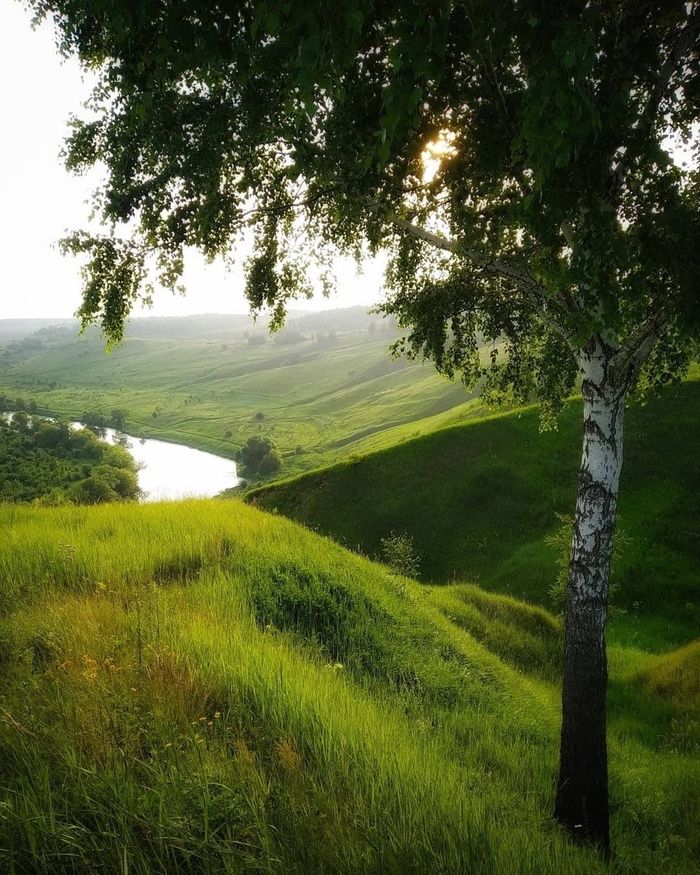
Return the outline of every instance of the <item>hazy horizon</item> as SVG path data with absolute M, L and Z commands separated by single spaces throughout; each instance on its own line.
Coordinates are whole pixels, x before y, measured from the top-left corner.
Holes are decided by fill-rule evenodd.
M 145 308 L 131 314 L 128 321 L 132 321 L 144 319 L 188 319 L 226 317 L 247 317 L 254 321 L 255 315 L 248 309 L 224 312 L 220 311 L 196 311 L 185 313 L 161 313 Z M 374 303 L 366 304 L 360 303 L 338 304 L 332 305 L 333 299 L 325 299 L 331 306 L 323 307 L 315 307 L 293 306 L 287 310 L 287 318 L 292 319 L 322 313 L 340 312 L 351 309 L 358 308 L 368 311 L 373 307 Z M 35 321 L 40 322 L 54 321 L 59 322 L 80 322 L 79 318 L 74 314 L 63 316 L 54 316 L 42 314 L 26 316 L 4 316 L 0 314 L 0 323 L 11 322 Z M 258 324 L 263 325 L 268 311 L 261 311 L 257 317 Z M 314 299 L 312 303 L 320 303 L 318 299 Z M 302 305 L 304 300 L 295 303 Z
M 56 243 L 69 231 L 90 226 L 88 199 L 101 176 L 95 172 L 80 177 L 66 172 L 59 156 L 70 114 L 79 114 L 91 88 L 75 58 L 61 60 L 55 48 L 53 29 L 47 22 L 32 30 L 30 14 L 18 2 L 0 5 L 0 77 L 13 85 L 3 94 L 7 135 L 0 139 L 0 174 L 4 204 L 0 224 L 4 251 L 0 274 L 0 319 L 21 318 L 73 318 L 81 302 L 80 266 L 78 260 L 60 255 Z M 134 316 L 167 316 L 213 314 L 246 315 L 248 308 L 243 292 L 243 273 L 240 267 L 230 271 L 219 261 L 209 265 L 197 252 L 188 254 L 184 281 L 189 293 L 183 297 L 162 289 L 156 293 L 153 308 L 136 307 Z M 310 300 L 301 299 L 299 309 L 314 311 L 375 304 L 380 298 L 383 281 L 383 258 L 365 261 L 362 275 L 357 275 L 354 263 L 348 258 L 337 262 L 338 294 L 324 299 L 320 293 Z

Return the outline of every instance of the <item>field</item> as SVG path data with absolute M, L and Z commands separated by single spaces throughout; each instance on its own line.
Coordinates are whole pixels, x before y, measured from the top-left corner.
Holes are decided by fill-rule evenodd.
M 579 455 L 580 399 L 569 400 L 555 432 L 541 433 L 534 407 L 493 411 L 423 365 L 391 361 L 385 353 L 394 333 L 359 310 L 297 318 L 284 341 L 269 341 L 243 318 L 136 321 L 131 338 L 108 358 L 94 334 L 76 340 L 70 325 L 0 331 L 0 392 L 67 416 L 122 409 L 130 433 L 166 437 L 229 455 L 252 433 L 270 434 L 284 451 L 285 473 L 301 475 L 250 490 L 242 499 L 93 507 L 0 504 L 0 809 L 0 871 L 15 873 L 413 873 L 530 873 L 700 873 L 700 835 L 694 815 L 700 805 L 700 656 L 698 600 L 700 484 L 694 445 L 700 401 L 700 368 L 683 383 L 629 410 L 609 639 L 609 732 L 613 857 L 609 865 L 568 841 L 551 819 L 558 752 L 562 634 L 561 609 L 550 593 L 566 551 Z M 392 533 L 410 537 L 419 560 L 416 580 L 379 563 L 382 540 Z
M 568 555 L 568 523 L 561 518 L 573 513 L 580 448 L 580 400 L 571 399 L 555 432 L 539 433 L 536 408 L 487 415 L 476 405 L 465 406 L 473 417 L 460 424 L 434 429 L 435 421 L 416 425 L 427 429 L 424 435 L 411 440 L 404 428 L 403 442 L 297 479 L 255 489 L 248 497 L 259 507 L 280 512 L 369 555 L 380 556 L 380 540 L 393 531 L 411 536 L 421 561 L 420 577 L 429 582 L 465 581 L 542 606 L 552 607 L 549 590 L 557 574 L 557 561 Z M 658 652 L 682 645 L 698 633 L 700 614 L 697 597 L 700 568 L 700 470 L 696 462 L 696 436 L 700 427 L 700 369 L 695 368 L 687 381 L 642 405 L 631 405 L 626 420 L 626 451 L 621 488 L 619 530 L 621 547 L 614 561 L 611 630 L 614 640 Z M 437 420 L 455 419 L 461 411 L 452 411 Z M 385 434 L 378 439 L 401 439 L 401 434 Z M 563 529 L 563 543 L 555 542 Z
M 173 440 L 230 457 L 253 433 L 272 437 L 284 457 L 284 470 L 288 475 L 335 461 L 363 448 L 375 435 L 454 408 L 469 398 L 463 386 L 442 379 L 429 364 L 390 359 L 386 350 L 397 335 L 393 326 L 359 307 L 291 318 L 286 332 L 269 339 L 264 325 L 255 326 L 245 317 L 190 317 L 183 319 L 142 319 L 131 322 L 126 342 L 108 355 L 96 331 L 78 338 L 76 325 L 48 326 L 21 339 L 0 323 L 0 342 L 6 349 L 0 356 L 0 394 L 35 401 L 42 412 L 78 418 L 86 411 L 108 413 L 117 407 L 126 413 L 126 430 L 133 435 Z
M 589 852 L 567 843 L 550 820 L 557 753 L 560 622 L 543 610 L 466 585 L 431 587 L 403 578 L 295 524 L 234 501 L 214 500 L 160 505 L 37 509 L 20 505 L 0 507 L 0 605 L 0 869 L 7 872 L 514 873 L 593 873 L 606 870 Z M 659 657 L 617 643 L 611 649 L 610 743 L 615 873 L 683 873 L 697 871 L 698 768 L 693 703 L 697 703 L 697 645 Z

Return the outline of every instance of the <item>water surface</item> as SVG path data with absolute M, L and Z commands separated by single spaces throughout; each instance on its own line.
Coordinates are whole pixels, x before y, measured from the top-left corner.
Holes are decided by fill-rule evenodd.
M 235 461 L 184 445 L 153 439 L 138 438 L 106 428 L 104 439 L 114 444 L 126 438 L 126 447 L 140 467 L 138 474 L 139 486 L 143 493 L 145 501 L 169 500 L 190 497 L 211 497 L 224 490 L 239 485 Z
M 184 445 L 148 438 L 139 438 L 108 428 L 100 431 L 99 437 L 110 443 L 122 443 L 133 457 L 139 466 L 138 477 L 139 486 L 144 495 L 142 501 L 170 500 L 191 497 L 211 497 L 222 491 L 236 486 L 241 482 L 238 476 L 235 461 Z M 71 426 L 77 429 L 86 426 L 79 422 L 70 422 Z M 12 419 L 13 413 L 4 413 L 5 418 Z

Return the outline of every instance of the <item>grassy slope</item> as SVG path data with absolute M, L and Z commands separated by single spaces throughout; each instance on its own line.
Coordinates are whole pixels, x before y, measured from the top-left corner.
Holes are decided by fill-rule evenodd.
M 12 872 L 164 872 L 531 873 L 595 873 L 603 868 L 582 850 L 566 845 L 549 820 L 557 745 L 559 623 L 543 610 L 459 584 L 431 589 L 399 577 L 290 522 L 235 502 L 205 501 L 151 506 L 40 509 L 0 506 L 0 656 L 0 870 Z M 699 839 L 692 818 L 698 802 L 698 762 L 690 755 L 688 708 L 673 686 L 654 687 L 665 672 L 651 659 L 618 649 L 611 660 L 611 776 L 616 872 L 694 872 Z M 675 663 L 664 675 L 681 676 Z
M 573 512 L 580 447 L 580 401 L 573 400 L 564 411 L 557 432 L 539 434 L 537 411 L 533 408 L 483 418 L 429 432 L 420 437 L 318 472 L 253 491 L 249 499 L 265 509 L 274 509 L 367 554 L 378 555 L 381 538 L 393 530 L 411 534 L 422 562 L 422 578 L 428 581 L 471 580 L 489 589 L 548 606 L 548 589 L 556 574 L 556 552 L 543 539 L 562 525 L 557 515 Z M 700 621 L 697 597 L 700 568 L 700 474 L 696 442 L 700 421 L 700 370 L 696 369 L 687 381 L 644 406 L 632 406 L 626 420 L 626 453 L 621 491 L 620 525 L 629 539 L 614 570 L 619 585 L 611 627 L 618 640 L 656 650 L 678 646 L 696 634 Z M 454 411 L 438 419 L 454 418 Z
M 463 403 L 468 398 L 463 388 L 438 376 L 430 365 L 391 360 L 386 351 L 395 335 L 357 330 L 358 317 L 353 310 L 334 316 L 341 331 L 335 343 L 319 343 L 309 340 L 288 346 L 270 342 L 262 346 L 249 346 L 241 331 L 222 332 L 218 337 L 186 336 L 177 339 L 155 336 L 134 336 L 109 355 L 105 355 L 103 342 L 95 336 L 49 341 L 46 348 L 9 355 L 0 369 L 0 393 L 36 400 L 44 411 L 77 418 L 86 409 L 107 413 L 116 406 L 127 411 L 127 429 L 139 436 L 162 437 L 230 456 L 252 434 L 259 432 L 275 439 L 285 457 L 285 472 L 295 473 L 338 460 L 384 430 L 437 414 Z M 147 319 L 136 325 L 141 335 L 148 330 Z M 266 416 L 261 424 L 253 419 L 258 411 Z

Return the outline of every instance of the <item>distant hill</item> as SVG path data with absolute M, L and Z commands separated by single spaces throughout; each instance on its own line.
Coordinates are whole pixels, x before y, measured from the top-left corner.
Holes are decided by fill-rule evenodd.
M 170 439 L 231 457 L 254 433 L 269 437 L 280 448 L 286 473 L 305 471 L 345 456 L 382 433 L 455 408 L 469 397 L 462 386 L 441 378 L 430 364 L 391 359 L 387 349 L 398 333 L 394 321 L 369 314 L 366 308 L 357 307 L 313 313 L 291 313 L 284 329 L 270 337 L 265 323 L 254 325 L 247 316 L 202 316 L 136 319 L 129 323 L 125 343 L 107 355 L 97 328 L 78 336 L 77 324 L 46 325 L 29 336 L 0 342 L 0 394 L 35 402 L 42 412 L 79 419 L 85 411 L 106 414 L 116 407 L 126 412 L 126 430 L 133 435 Z
M 43 329 L 60 328 L 69 328 L 77 330 L 78 324 L 75 320 L 70 319 L 32 318 L 22 318 L 18 319 L 0 319 L 0 344 L 32 335 Z
M 267 317 L 263 313 L 256 321 L 249 313 L 239 314 L 220 314 L 215 313 L 180 316 L 152 316 L 132 317 L 127 321 L 126 338 L 192 339 L 235 334 L 245 331 L 267 332 Z M 308 332 L 335 330 L 340 333 L 365 329 L 372 320 L 378 326 L 382 321 L 381 317 L 369 315 L 366 307 L 356 306 L 311 312 L 292 307 L 287 313 L 286 328 Z M 43 335 L 56 329 L 76 335 L 80 325 L 74 318 L 18 318 L 14 319 L 0 319 L 0 344 L 10 340 L 30 336 L 40 331 Z M 99 337 L 99 328 L 91 327 L 88 333 Z

